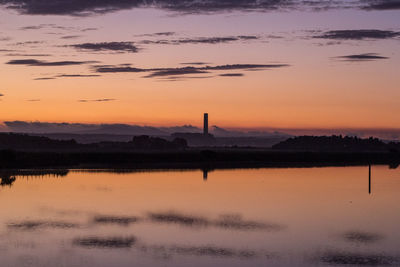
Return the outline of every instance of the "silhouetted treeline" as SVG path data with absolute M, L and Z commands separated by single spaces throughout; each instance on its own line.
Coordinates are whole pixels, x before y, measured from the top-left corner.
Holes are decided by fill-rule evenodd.
M 40 136 L 31 136 L 26 134 L 0 133 L 0 149 L 7 149 L 19 151 L 80 151 L 85 152 L 89 151 L 98 152 L 111 152 L 120 151 L 143 150 L 178 150 L 185 149 L 187 145 L 186 141 L 181 138 L 176 138 L 172 141 L 168 141 L 164 139 L 146 136 L 135 136 L 130 142 L 103 142 L 88 144 L 79 144 L 74 139 L 68 140 L 56 140 Z
M 179 138 L 169 141 L 159 138 L 144 136 L 135 137 L 129 142 L 104 142 L 92 144 L 77 144 L 74 140 L 66 141 L 53 140 L 43 137 L 35 137 L 17 134 L 0 134 L 0 169 L 41 168 L 133 168 L 200 168 L 204 169 L 221 168 L 256 167 L 294 167 L 317 166 L 336 166 L 378 164 L 388 164 L 396 167 L 400 161 L 399 143 L 385 143 L 375 138 L 365 139 L 338 136 L 322 137 L 305 136 L 289 139 L 275 146 L 273 150 L 263 149 L 215 148 L 206 150 L 198 149 L 187 149 L 187 142 L 183 139 Z
M 301 136 L 288 139 L 273 146 L 272 148 L 276 150 L 295 151 L 312 151 L 335 152 L 393 152 L 400 151 L 400 143 L 386 143 L 376 138 L 363 139 L 356 137 L 343 136 L 339 135 L 339 136 L 334 135 L 332 136 Z
M 293 167 L 326 166 L 343 166 L 377 164 L 386 164 L 392 166 L 398 166 L 400 159 L 400 153 L 384 152 L 291 152 L 264 150 L 224 150 L 193 150 L 173 151 L 169 150 L 163 151 L 113 152 L 28 152 L 5 150 L 0 150 L 0 169 L 37 168 L 90 168 L 111 169 L 115 168 L 144 169 L 170 168 L 179 169 L 193 168 L 204 169 L 224 168 Z

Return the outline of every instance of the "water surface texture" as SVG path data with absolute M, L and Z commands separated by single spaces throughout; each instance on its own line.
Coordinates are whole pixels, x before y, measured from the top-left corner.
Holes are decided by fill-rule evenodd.
M 2 174 L 0 193 L 0 250 L 1 266 L 66 266 L 70 267 L 97 266 L 334 266 L 400 266 L 400 208 L 400 171 L 386 166 L 372 166 L 372 177 L 370 182 L 367 167 L 342 167 L 277 169 L 218 170 L 205 173 L 201 171 L 154 171 L 132 172 L 90 171 L 45 171 L 37 173 Z

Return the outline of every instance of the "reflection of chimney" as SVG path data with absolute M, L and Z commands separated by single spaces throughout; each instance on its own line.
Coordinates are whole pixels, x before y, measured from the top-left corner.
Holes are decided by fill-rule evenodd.
M 208 171 L 209 170 L 203 169 L 203 180 L 206 181 L 207 181 L 208 177 Z
M 204 124 L 203 133 L 204 135 L 208 135 L 208 113 L 204 113 Z
M 369 194 L 371 194 L 371 166 L 369 163 Z

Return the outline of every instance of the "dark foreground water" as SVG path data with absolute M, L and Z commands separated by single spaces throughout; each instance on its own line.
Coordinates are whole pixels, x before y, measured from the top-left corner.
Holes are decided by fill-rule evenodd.
M 383 166 L 373 166 L 371 186 L 369 186 L 368 167 L 235 170 L 220 170 L 209 172 L 205 181 L 203 171 L 170 171 L 119 173 L 103 171 L 70 171 L 59 176 L 46 175 L 42 176 L 27 172 L 22 175 L 3 175 L 0 190 L 0 266 L 47 266 L 52 267 L 97 266 L 281 266 L 400 266 L 400 171 Z

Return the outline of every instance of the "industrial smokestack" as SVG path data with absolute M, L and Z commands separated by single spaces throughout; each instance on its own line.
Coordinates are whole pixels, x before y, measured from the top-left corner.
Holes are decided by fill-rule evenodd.
M 204 124 L 203 133 L 204 135 L 208 135 L 208 113 L 204 113 Z

